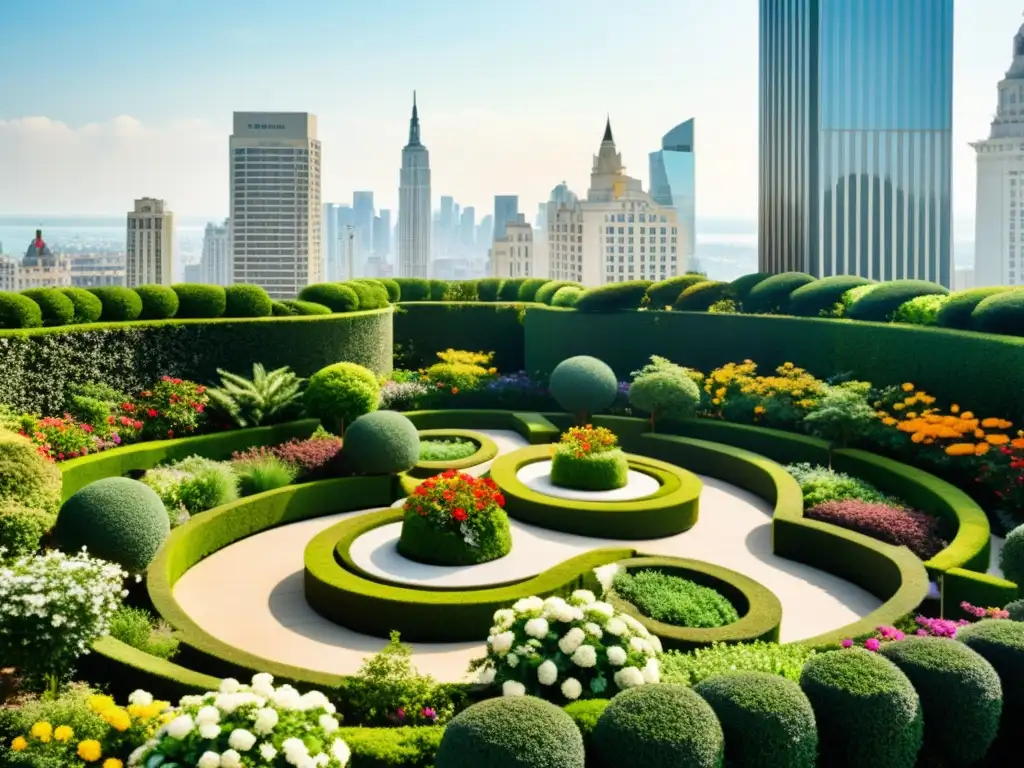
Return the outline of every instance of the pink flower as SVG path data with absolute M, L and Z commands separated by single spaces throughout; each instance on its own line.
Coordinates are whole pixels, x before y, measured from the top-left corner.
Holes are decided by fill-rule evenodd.
M 870 638 L 865 641 L 864 647 L 868 650 L 873 652 L 878 650 L 881 644 L 881 642 L 876 638 Z
M 843 648 L 851 648 L 853 645 L 853 640 L 849 638 L 845 638 L 847 639 L 843 639 L 841 644 Z

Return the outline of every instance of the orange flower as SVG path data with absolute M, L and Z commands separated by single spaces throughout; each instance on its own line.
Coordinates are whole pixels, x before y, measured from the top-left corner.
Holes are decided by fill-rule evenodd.
M 451 390 L 451 392 L 453 395 L 458 394 L 459 390 L 458 387 L 452 387 Z
M 911 438 L 912 442 L 916 443 L 920 443 L 924 440 L 927 435 L 923 432 L 915 432 Z
M 974 414 L 970 411 L 964 411 L 960 416 L 961 419 L 966 420 L 970 420 L 974 419 Z
M 909 382 L 907 382 L 902 384 L 903 391 L 907 392 L 911 392 L 915 390 L 915 385 Z
M 950 412 L 953 414 L 957 414 L 960 412 L 960 408 L 958 404 L 953 404 L 950 408 Z
M 1024 438 L 1015 438 L 1011 443 L 1012 447 L 1016 449 L 1024 449 Z
M 975 448 L 974 444 L 964 443 L 955 443 L 946 447 L 945 451 L 948 456 L 966 456 L 975 455 Z
M 978 443 L 975 447 L 975 455 L 980 456 L 984 455 L 989 452 L 990 447 L 988 443 Z
M 1001 434 L 994 435 L 989 435 L 986 437 L 987 443 L 994 446 L 998 446 L 1008 444 L 1009 440 L 1008 436 Z

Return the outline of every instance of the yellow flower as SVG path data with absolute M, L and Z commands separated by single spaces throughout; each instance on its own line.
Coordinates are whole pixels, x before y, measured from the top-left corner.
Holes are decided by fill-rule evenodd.
M 108 758 L 102 763 L 102 768 L 123 768 L 123 762 L 116 758 Z
M 721 401 L 718 397 L 712 399 L 713 406 L 714 405 L 720 405 Z
M 77 751 L 77 756 L 86 762 L 95 762 L 99 760 L 102 754 L 102 749 L 100 743 L 95 740 L 84 740 L 78 744 Z
M 890 416 L 891 417 L 886 417 L 882 419 L 883 423 L 887 426 L 892 426 L 897 424 L 897 420 Z
M 914 383 L 907 382 L 902 384 L 902 390 L 905 392 L 911 392 L 915 390 Z
M 957 414 L 960 412 L 960 408 L 958 404 L 953 404 L 950 408 L 950 412 L 953 414 Z
M 131 718 L 128 713 L 123 709 L 117 707 L 106 710 L 101 716 L 111 727 L 120 732 L 126 731 L 131 725 Z
M 21 752 L 27 749 L 28 745 L 27 740 L 21 736 L 17 736 L 11 743 L 10 747 L 13 751 L 17 752 Z
M 900 411 L 905 409 L 905 405 L 902 403 L 896 403 L 892 406 L 895 411 Z
M 94 713 L 101 714 L 108 709 L 112 708 L 116 705 L 112 697 L 98 694 L 89 697 L 88 702 L 89 707 Z
M 754 407 L 754 412 L 756 415 L 760 415 L 765 413 L 765 409 L 763 406 L 759 405 Z
M 63 725 L 56 728 L 53 735 L 55 740 L 62 743 L 70 741 L 74 736 L 73 729 L 65 725 Z
M 45 721 L 40 721 L 31 726 L 30 735 L 35 738 L 44 743 L 49 742 L 53 733 L 53 728 L 51 724 Z

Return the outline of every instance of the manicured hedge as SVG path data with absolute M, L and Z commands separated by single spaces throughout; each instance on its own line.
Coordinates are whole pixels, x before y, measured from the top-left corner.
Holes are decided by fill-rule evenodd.
M 1024 335 L 1024 290 L 1014 290 L 990 296 L 982 301 L 976 306 L 971 315 L 971 325 L 974 330 L 990 333 L 1003 334 L 1020 337 Z
M 403 303 L 394 317 L 394 340 L 396 353 L 403 367 L 415 369 L 437 363 L 436 353 L 450 348 L 494 352 L 493 365 L 503 372 L 514 372 L 524 368 L 524 352 L 520 305 L 473 302 L 417 303 Z
M 535 294 L 534 301 L 545 304 L 550 305 L 555 295 L 559 289 L 568 286 L 581 287 L 577 282 L 565 280 L 552 280 L 545 283 Z M 483 300 L 482 294 L 480 299 Z
M 362 310 L 378 309 L 388 305 L 389 301 L 387 291 L 383 284 L 354 280 L 340 284 L 354 292 L 358 298 L 359 303 L 358 308 Z
M 284 306 L 288 311 L 289 316 L 298 316 L 321 315 L 332 314 L 332 310 L 325 305 L 309 301 L 295 300 L 283 300 L 280 302 L 275 302 Z
M 675 276 L 655 283 L 647 289 L 648 307 L 653 310 L 661 310 L 673 305 L 685 290 L 699 283 L 707 282 L 707 277 L 703 275 L 689 274 Z
M 0 401 L 22 410 L 47 413 L 63 413 L 70 382 L 99 381 L 129 393 L 140 391 L 167 373 L 205 383 L 218 381 L 217 369 L 246 371 L 257 361 L 272 369 L 287 365 L 303 378 L 338 360 L 355 362 L 383 375 L 392 369 L 392 326 L 390 309 L 331 316 L 187 321 L 142 321 L 135 323 L 76 325 L 50 329 L 0 331 Z M 140 308 L 142 301 L 131 291 Z
M 449 281 L 437 279 L 429 279 L 429 300 L 434 301 L 444 301 L 448 295 L 451 283 Z M 460 281 L 463 282 L 472 282 L 470 281 Z
M 510 278 L 501 280 L 497 299 L 500 301 L 506 301 L 513 302 L 518 301 L 519 291 L 522 285 L 526 282 L 527 278 Z
M 139 319 L 146 320 L 166 319 L 175 317 L 179 307 L 178 295 L 171 287 L 159 284 L 141 285 L 134 289 L 142 301 L 142 311 Z
M 478 300 L 482 302 L 492 302 L 497 300 L 504 280 L 500 278 L 495 278 L 484 278 L 477 281 L 477 286 Z
M 517 294 L 517 301 L 524 302 L 532 302 L 536 300 L 536 295 L 540 288 L 547 284 L 548 280 L 545 278 L 528 278 L 521 284 Z
M 43 325 L 47 327 L 61 326 L 71 323 L 75 313 L 74 305 L 69 298 L 54 288 L 35 288 L 22 291 L 22 295 L 34 301 L 39 307 L 42 312 Z
M 742 302 L 744 312 L 752 313 L 775 314 L 788 312 L 791 295 L 798 289 L 815 281 L 814 277 L 809 274 L 801 272 L 786 272 L 771 276 L 755 284 Z
M 450 469 L 461 471 L 494 459 L 498 454 L 499 450 L 497 444 L 485 434 L 469 430 L 451 429 L 438 429 L 434 430 L 419 430 L 420 440 L 455 439 L 468 440 L 474 442 L 478 447 L 475 453 L 465 458 L 452 461 L 420 461 L 407 473 L 412 477 L 422 479 L 430 477 Z
M 304 302 L 320 304 L 327 307 L 332 311 L 338 313 L 345 313 L 359 310 L 359 298 L 355 291 L 349 286 L 338 283 L 320 283 L 307 286 L 298 294 L 298 299 Z
M 881 322 L 888 321 L 901 305 L 910 300 L 925 295 L 945 295 L 949 290 L 938 284 L 920 280 L 895 280 L 880 284 L 858 300 L 847 310 L 846 317 L 855 320 Z
M 184 283 L 171 286 L 180 301 L 176 317 L 183 318 L 207 319 L 222 317 L 226 311 L 226 290 L 221 286 L 193 283 Z
M 604 313 L 638 309 L 645 297 L 647 290 L 654 283 L 644 280 L 634 280 L 625 282 L 611 283 L 586 290 L 576 303 L 577 311 L 591 313 Z
M 705 279 L 704 281 L 690 286 L 683 291 L 673 305 L 673 311 L 706 311 L 716 302 L 733 297 L 731 284 L 725 282 L 709 281 Z
M 753 288 L 773 275 L 764 271 L 745 275 L 733 280 L 731 284 L 737 299 L 741 304 L 746 301 Z
M 516 412 L 501 410 L 468 409 L 451 411 L 445 410 L 431 410 L 406 412 L 406 416 L 421 430 L 482 429 L 507 430 L 516 432 L 526 439 L 531 445 L 548 444 L 558 439 L 562 431 L 542 414 L 530 412 Z
M 426 279 L 420 278 L 395 278 L 395 282 L 399 285 L 400 291 L 400 300 L 405 302 L 420 301 L 430 301 L 430 283 Z
M 823 312 L 831 310 L 848 290 L 871 283 L 868 279 L 854 275 L 837 275 L 820 279 L 796 289 L 791 295 L 788 310 L 790 314 L 803 317 L 819 317 Z
M 272 315 L 272 299 L 261 286 L 244 284 L 229 285 L 225 290 L 226 307 L 225 316 L 233 318 L 266 317 Z
M 972 314 L 975 308 L 986 298 L 1016 289 L 1010 286 L 992 286 L 968 289 L 951 293 L 946 304 L 938 311 L 937 324 L 941 327 L 965 330 L 973 329 Z
M 399 284 L 394 280 L 390 278 L 356 278 L 348 282 L 364 283 L 373 285 L 383 287 L 387 295 L 389 303 L 395 303 L 400 299 L 401 291 Z
M 102 301 L 84 288 L 72 287 L 64 287 L 57 289 L 70 299 L 75 309 L 75 313 L 71 322 L 75 324 L 95 322 L 99 320 L 103 309 Z
M 135 320 L 140 317 L 143 307 L 141 298 L 134 290 L 119 286 L 108 286 L 86 289 L 101 301 L 102 311 L 99 320 L 103 322 L 126 322 Z
M 552 298 L 551 306 L 569 308 L 575 307 L 578 301 L 587 290 L 578 286 L 562 286 L 555 294 Z
M 9 329 L 35 328 L 42 326 L 43 322 L 42 310 L 38 304 L 28 297 L 17 293 L 7 292 L 0 292 L 0 328 Z

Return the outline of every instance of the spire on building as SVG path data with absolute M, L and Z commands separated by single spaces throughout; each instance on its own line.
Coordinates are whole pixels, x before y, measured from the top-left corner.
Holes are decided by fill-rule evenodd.
M 610 123 L 610 114 L 606 119 L 606 126 L 602 142 L 609 142 L 614 143 L 614 140 Z
M 412 114 L 410 122 L 409 139 L 408 146 L 420 146 L 420 130 L 417 105 L 415 89 L 414 91 L 413 98 Z

